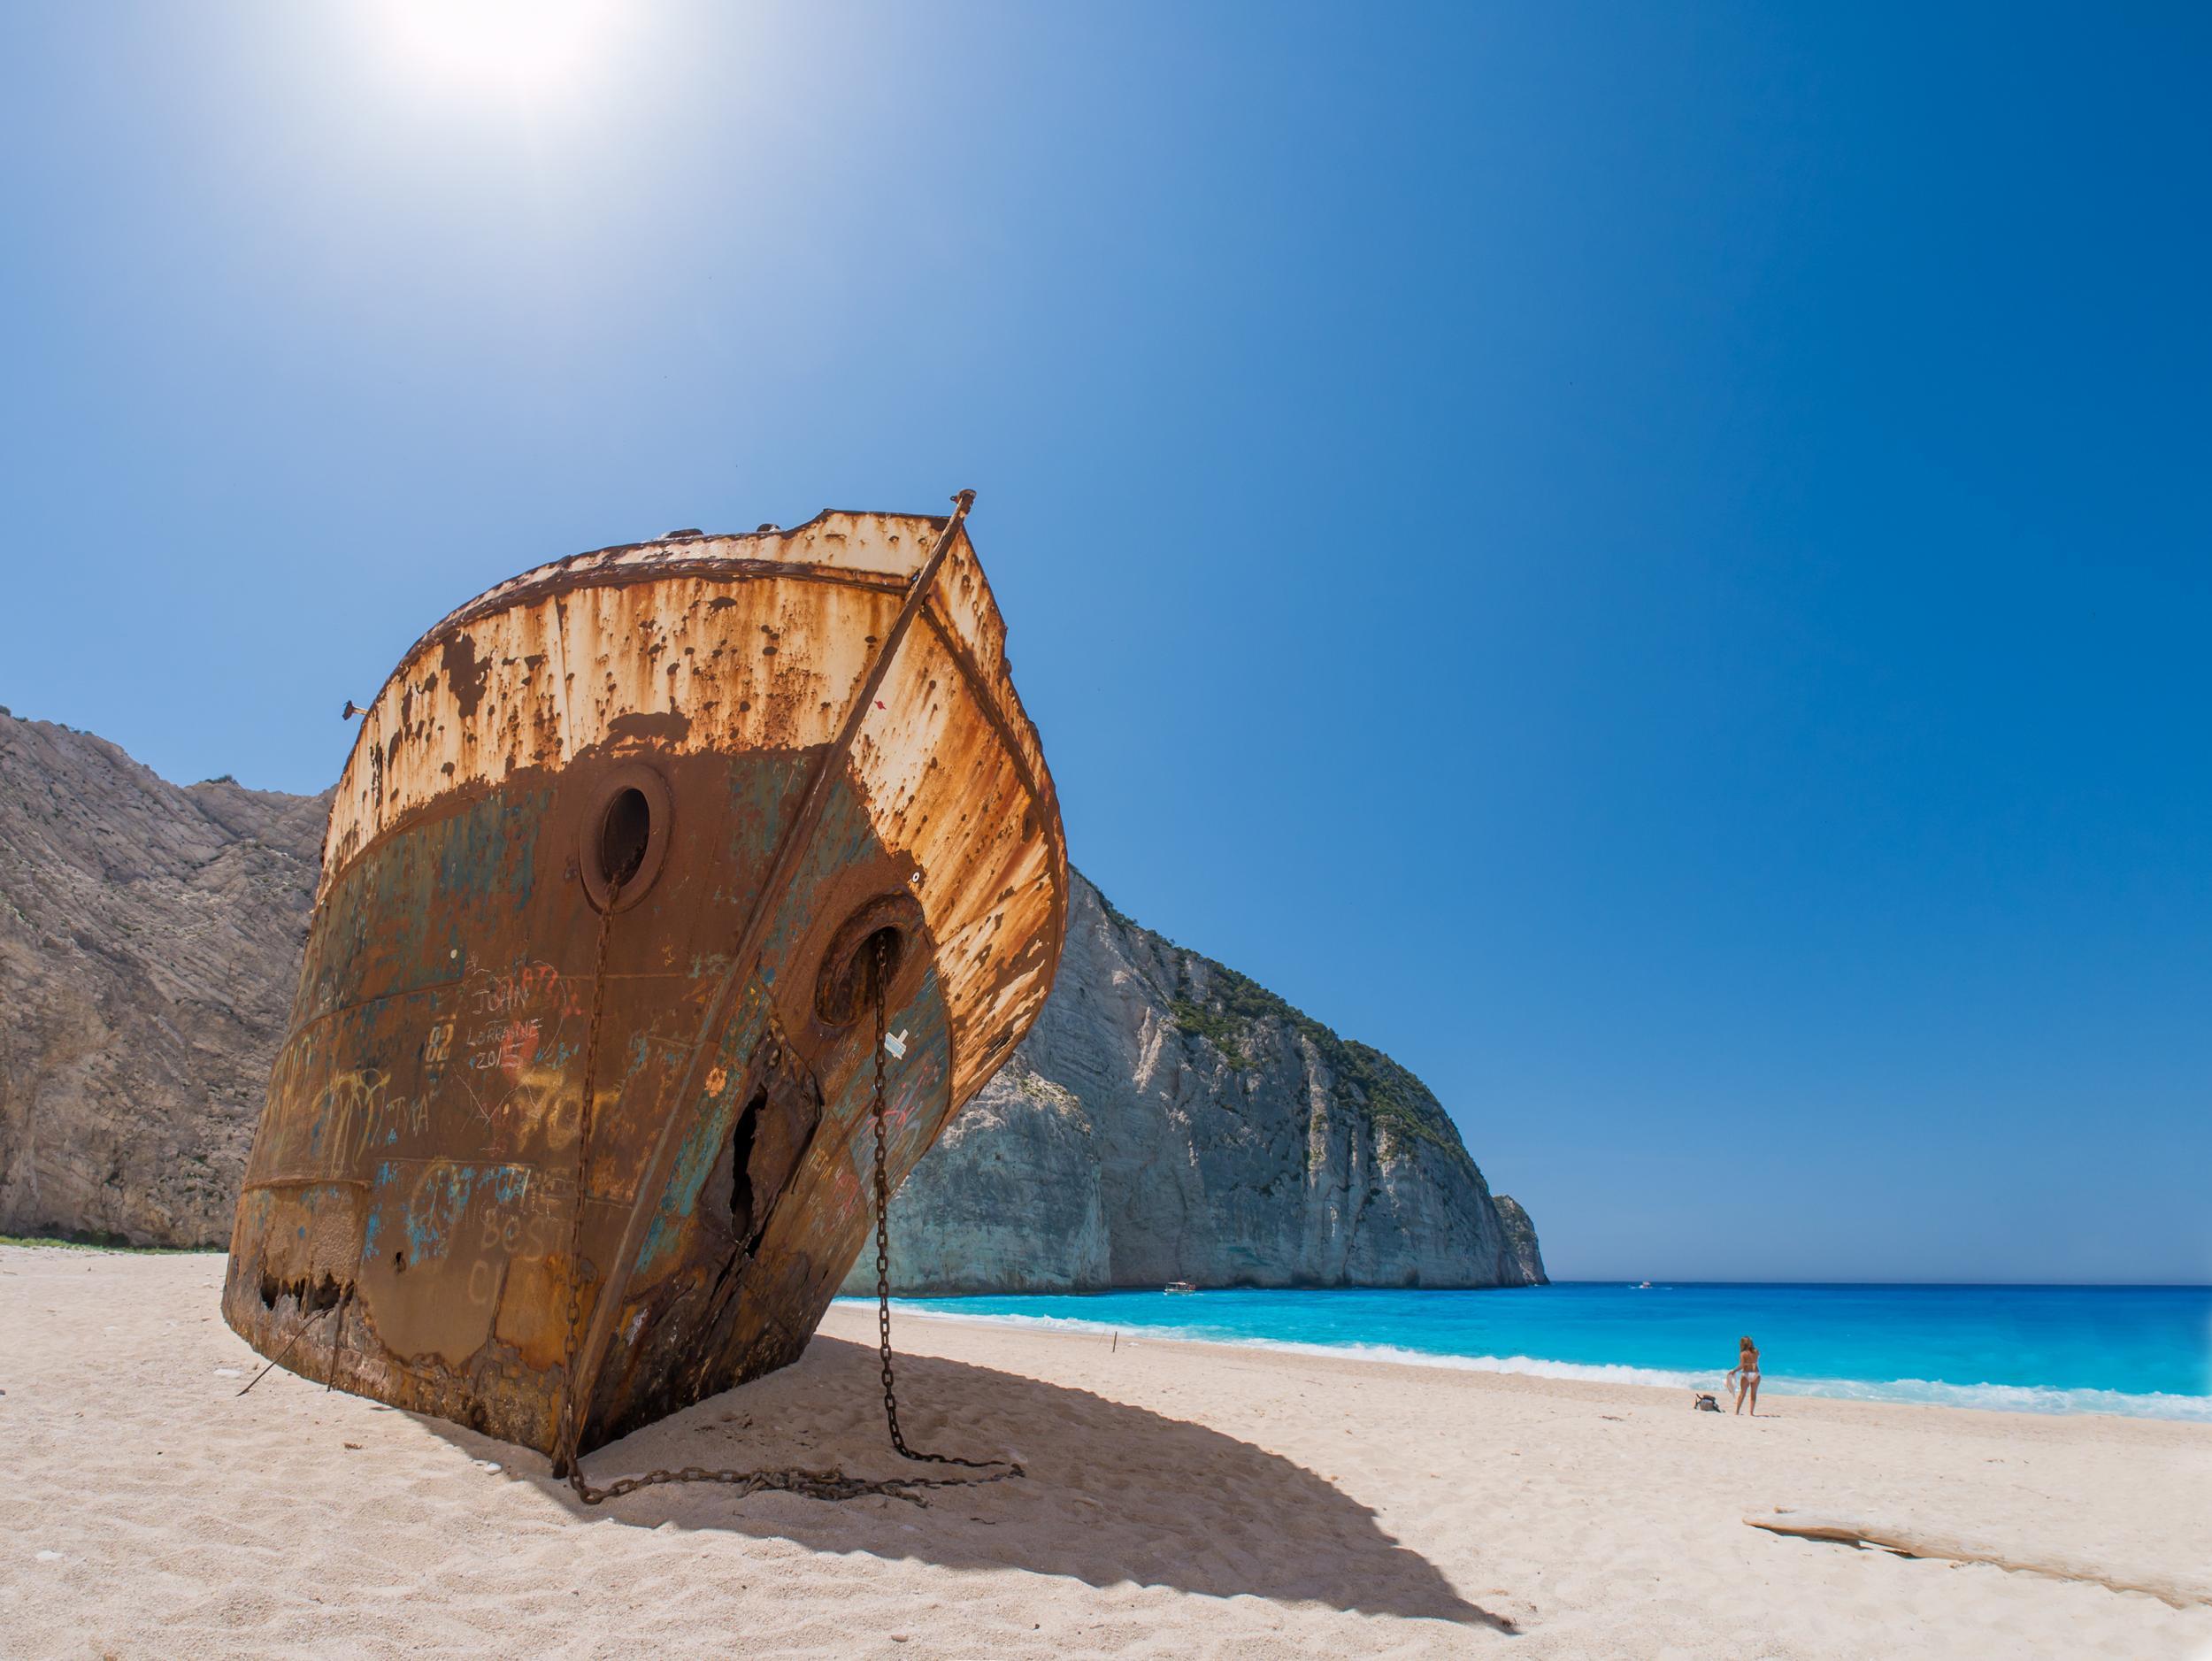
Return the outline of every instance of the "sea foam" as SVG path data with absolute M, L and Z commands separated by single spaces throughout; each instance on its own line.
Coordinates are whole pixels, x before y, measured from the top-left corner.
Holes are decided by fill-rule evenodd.
M 1723 1388 L 1723 1373 L 1677 1371 L 1627 1365 L 1566 1362 L 1525 1356 L 1453 1355 L 1384 1344 L 1327 1344 L 1223 1334 L 1189 1326 L 1150 1324 L 1131 1325 L 1062 1316 L 954 1311 L 895 1300 L 899 1314 L 925 1319 L 1099 1334 L 1118 1334 L 1126 1344 L 1157 1339 L 1253 1348 L 1284 1353 L 1491 1373 L 1718 1392 Z M 2156 1393 L 2127 1393 L 2098 1388 L 2060 1388 L 1909 1379 L 1878 1380 L 1788 1376 L 1770 1372 L 1763 1386 L 1763 1394 L 2047 1414 L 2104 1413 L 2126 1417 L 2212 1423 L 2212 1396 Z M 870 1300 L 839 1299 L 859 1307 Z

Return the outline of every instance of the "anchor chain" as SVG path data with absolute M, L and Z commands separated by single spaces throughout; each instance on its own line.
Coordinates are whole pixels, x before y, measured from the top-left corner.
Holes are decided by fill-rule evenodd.
M 875 1148 L 874 1192 L 880 1373 L 889 1438 L 896 1453 L 910 1461 L 961 1466 L 993 1473 L 975 1478 L 856 1478 L 837 1471 L 790 1466 L 745 1470 L 692 1466 L 657 1469 L 596 1488 L 585 1479 L 577 1446 L 587 1406 L 566 1398 L 554 1457 L 555 1475 L 565 1474 L 580 1502 L 593 1506 L 655 1486 L 702 1482 L 733 1486 L 745 1494 L 764 1491 L 790 1492 L 832 1502 L 880 1496 L 926 1507 L 927 1490 L 977 1486 L 1024 1476 L 1024 1467 L 1012 1461 L 976 1460 L 909 1449 L 898 1424 L 889 1316 L 885 1051 L 888 965 L 887 945 L 879 938 L 875 942 L 873 1081 L 871 1107 Z M 585 1065 L 586 1096 L 580 1136 L 578 1174 L 567 1335 L 568 1366 L 573 1368 L 580 1313 L 581 1212 L 588 1148 L 588 1138 L 601 1010 L 600 996 L 609 927 L 618 890 L 611 890 L 600 932 L 593 1009 Z
M 887 1148 L 885 1065 L 887 986 L 889 973 L 888 945 L 879 932 L 874 938 L 874 1005 L 873 1085 L 872 1103 L 875 1160 L 873 1175 L 880 1374 L 888 1434 L 895 1450 L 909 1460 L 982 1469 L 1007 1464 L 1005 1475 L 1022 1476 L 1021 1465 L 1004 1461 L 972 1459 L 933 1452 L 917 1452 L 906 1445 L 898 1419 L 890 1326 L 887 1211 L 890 1196 Z

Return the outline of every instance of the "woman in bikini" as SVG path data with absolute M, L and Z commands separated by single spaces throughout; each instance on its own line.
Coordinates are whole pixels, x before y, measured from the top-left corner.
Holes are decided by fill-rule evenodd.
M 1736 1412 L 1745 1412 L 1747 1403 L 1751 1416 L 1755 1416 L 1755 1404 L 1760 1378 L 1760 1352 L 1748 1334 L 1740 1337 L 1739 1361 L 1728 1376 L 1736 1389 Z

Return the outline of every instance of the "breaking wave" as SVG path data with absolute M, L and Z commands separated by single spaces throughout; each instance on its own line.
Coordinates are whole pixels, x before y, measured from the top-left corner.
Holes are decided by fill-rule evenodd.
M 1249 1347 L 1286 1353 L 1482 1373 L 1681 1389 L 1721 1391 L 1722 1373 L 1678 1371 L 1617 1365 L 1574 1363 L 1523 1356 L 1454 1355 L 1382 1344 L 1330 1344 L 1229 1334 L 1194 1326 L 1119 1323 L 1070 1317 L 956 1311 L 894 1300 L 898 1313 L 918 1319 L 1099 1334 L 1118 1333 L 1124 1344 L 1159 1339 Z M 1966 1385 L 1918 1379 L 1870 1380 L 1768 1374 L 1763 1394 L 2049 1414 L 2101 1413 L 2135 1418 L 2212 1423 L 2212 1396 L 1977 1383 Z M 872 1300 L 839 1299 L 859 1306 Z

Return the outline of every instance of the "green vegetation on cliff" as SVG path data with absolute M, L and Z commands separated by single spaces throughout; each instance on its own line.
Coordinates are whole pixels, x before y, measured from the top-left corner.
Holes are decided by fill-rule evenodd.
M 1473 1165 L 1456 1127 L 1433 1095 L 1413 1073 L 1373 1047 L 1343 1037 L 1244 975 L 1210 959 L 1182 953 L 1183 983 L 1169 1004 L 1178 1028 L 1210 1044 L 1237 1068 L 1252 1065 L 1248 1042 L 1252 1024 L 1274 1020 L 1309 1042 L 1340 1092 L 1364 1104 L 1378 1130 L 1392 1143 L 1430 1147 L 1471 1169 Z M 1192 969 L 1202 964 L 1205 971 L 1203 993 L 1194 985 Z

